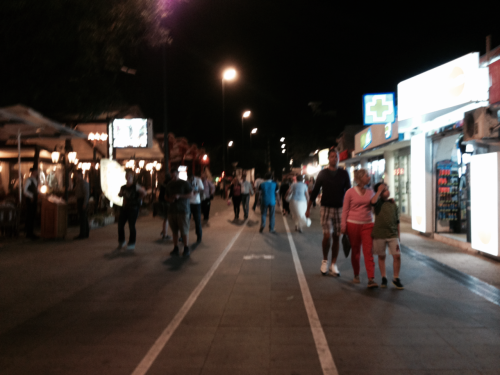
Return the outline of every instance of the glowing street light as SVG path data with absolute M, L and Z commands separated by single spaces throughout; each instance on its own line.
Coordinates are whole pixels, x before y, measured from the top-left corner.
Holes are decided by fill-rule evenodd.
M 224 71 L 222 77 L 222 101 L 223 123 L 223 143 L 227 142 L 226 141 L 225 136 L 225 82 L 234 80 L 236 78 L 237 74 L 236 70 L 233 68 L 229 68 L 225 70 Z M 225 164 L 226 156 L 224 150 L 223 151 L 223 171 L 225 171 Z
M 281 148 L 285 148 L 285 146 L 287 145 L 283 144 L 282 143 Z
M 68 162 L 70 163 L 74 163 L 76 159 L 77 153 L 75 152 L 69 152 L 68 155 Z
M 243 114 L 243 118 L 247 118 L 251 115 L 251 111 L 245 111 Z
M 257 128 L 253 128 L 255 129 L 252 129 L 251 134 L 256 134 L 258 129 Z
M 233 141 L 231 141 L 228 143 L 228 147 L 231 147 L 233 145 Z
M 285 137 L 282 137 L 280 140 L 280 142 L 284 142 L 285 141 Z
M 283 149 L 282 151 L 283 155 L 286 151 L 286 149 Z
M 237 74 L 235 69 L 233 68 L 227 68 L 223 73 L 223 80 L 230 81 L 234 79 L 235 79 Z

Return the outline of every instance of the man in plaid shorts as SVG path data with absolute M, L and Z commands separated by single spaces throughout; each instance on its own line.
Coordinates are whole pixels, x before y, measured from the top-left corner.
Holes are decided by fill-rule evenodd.
M 326 275 L 328 270 L 328 255 L 331 245 L 332 257 L 329 273 L 333 276 L 338 277 L 340 273 L 336 264 L 339 248 L 339 240 L 341 232 L 341 221 L 343 202 L 345 193 L 351 186 L 349 175 L 344 169 L 338 169 L 338 163 L 339 159 L 337 150 L 333 146 L 329 151 L 329 166 L 319 172 L 315 185 L 311 193 L 306 213 L 306 217 L 310 217 L 310 208 L 322 188 L 321 206 L 320 213 L 323 232 L 322 251 L 323 249 L 323 258 L 320 270 L 323 275 Z

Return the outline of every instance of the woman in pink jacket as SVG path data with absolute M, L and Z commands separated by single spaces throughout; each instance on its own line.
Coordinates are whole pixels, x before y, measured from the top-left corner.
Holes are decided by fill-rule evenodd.
M 370 176 L 365 169 L 359 169 L 354 172 L 354 179 L 357 185 L 346 192 L 344 199 L 341 223 L 341 231 L 343 234 L 347 233 L 352 248 L 351 261 L 354 273 L 353 283 L 360 284 L 360 251 L 362 246 L 368 279 L 368 288 L 375 288 L 379 286 L 374 280 L 375 265 L 372 252 L 372 238 L 373 220 L 371 200 L 375 193 L 372 189 L 366 187 L 370 181 Z

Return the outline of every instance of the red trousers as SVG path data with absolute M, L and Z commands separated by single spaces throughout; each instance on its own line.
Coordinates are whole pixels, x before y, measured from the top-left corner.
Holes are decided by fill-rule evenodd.
M 347 233 L 352 247 L 351 254 L 351 261 L 354 272 L 354 275 L 359 275 L 360 269 L 360 258 L 361 246 L 362 246 L 367 274 L 369 278 L 374 278 L 375 266 L 372 251 L 372 246 L 373 244 L 371 235 L 374 224 L 373 223 L 365 224 L 358 224 L 347 222 Z

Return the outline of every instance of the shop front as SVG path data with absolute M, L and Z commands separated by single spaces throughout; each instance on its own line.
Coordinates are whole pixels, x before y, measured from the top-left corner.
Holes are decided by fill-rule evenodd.
M 411 192 L 411 196 L 405 196 L 411 215 L 412 228 L 423 233 L 434 233 L 436 238 L 441 236 L 465 243 L 470 240 L 470 224 L 470 163 L 472 152 L 466 152 L 466 143 L 463 138 L 464 128 L 464 119 L 467 113 L 476 113 L 478 109 L 488 105 L 488 69 L 482 68 L 479 63 L 479 53 L 471 53 L 462 57 L 402 82 L 398 86 L 399 113 L 398 118 L 402 139 L 411 140 L 410 150 L 401 150 L 397 155 L 395 172 L 398 177 L 398 183 L 403 192 L 405 183 Z M 482 153 L 484 149 L 476 148 L 475 153 Z

